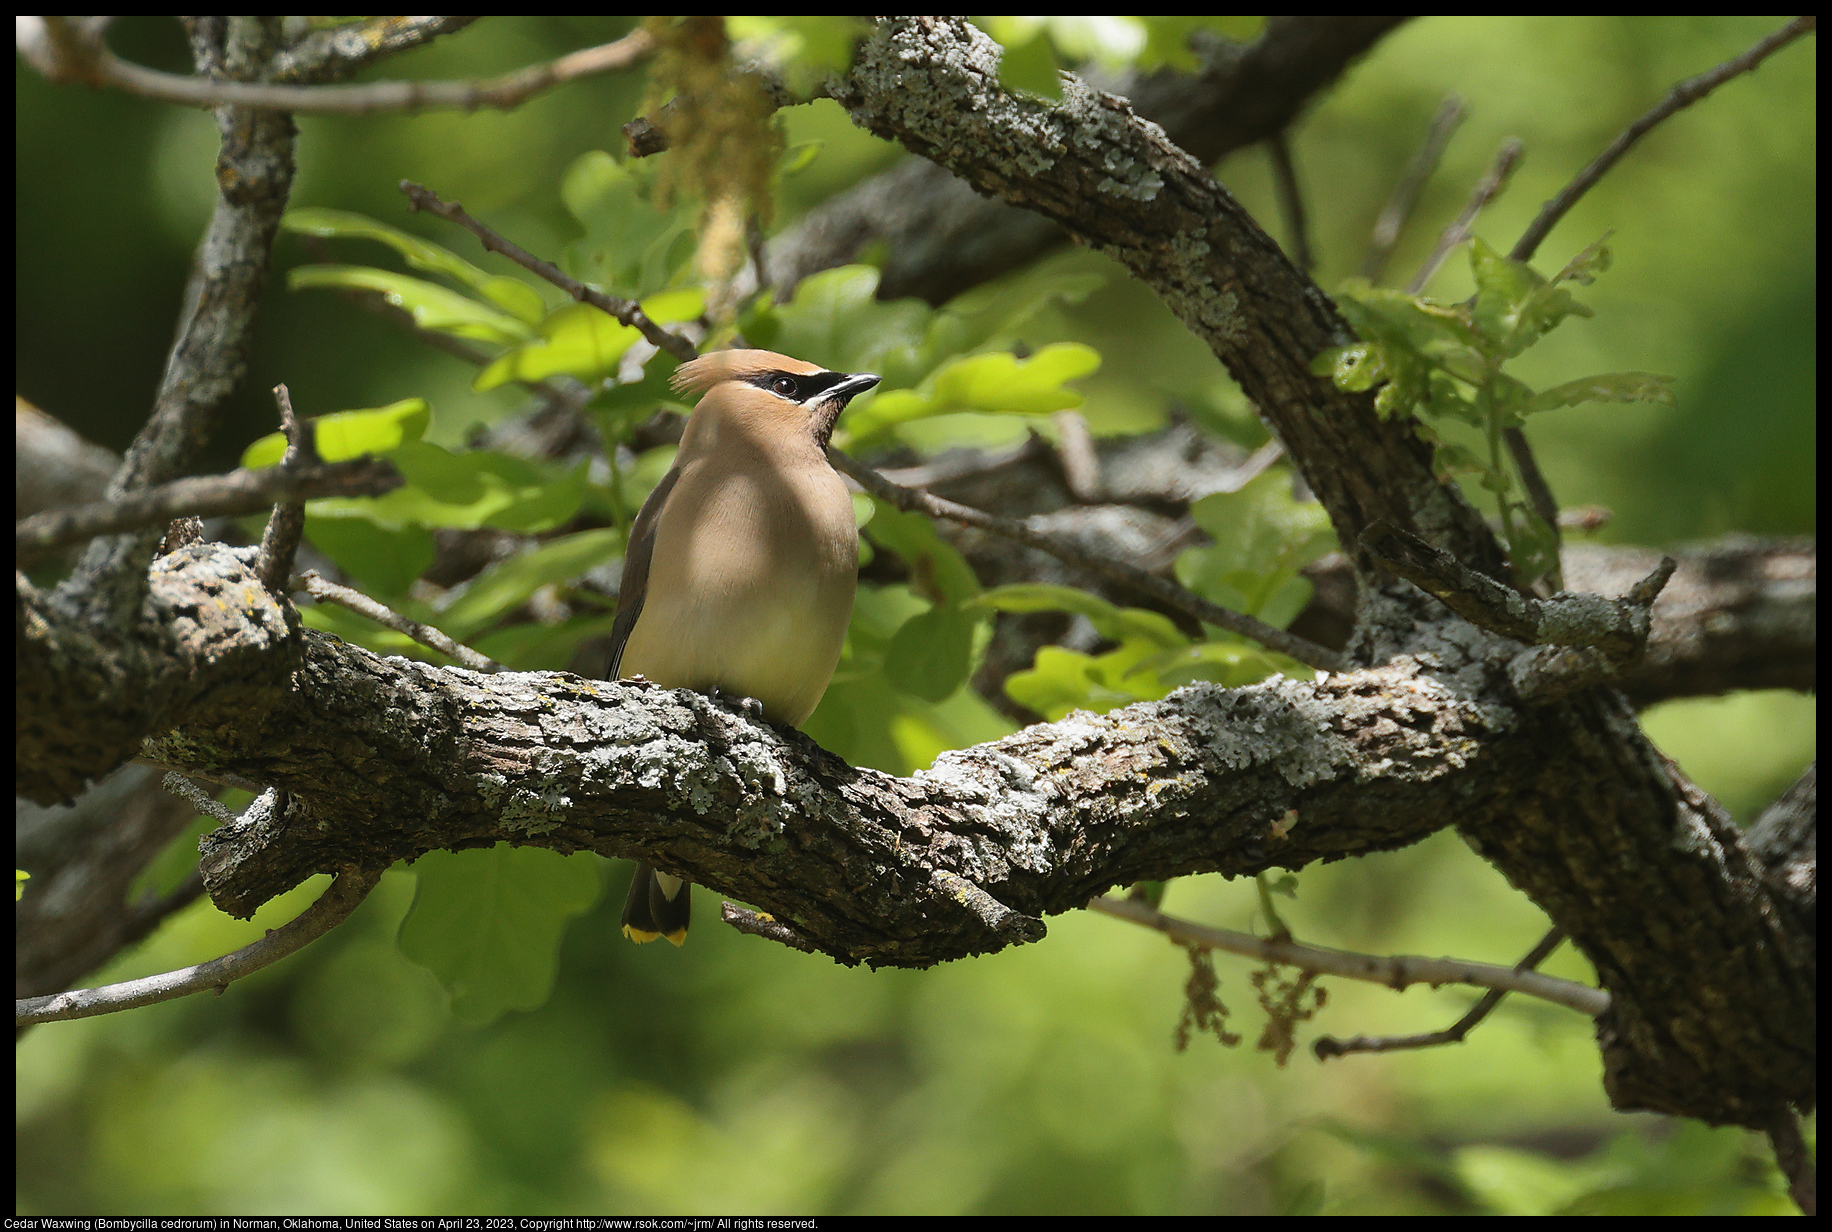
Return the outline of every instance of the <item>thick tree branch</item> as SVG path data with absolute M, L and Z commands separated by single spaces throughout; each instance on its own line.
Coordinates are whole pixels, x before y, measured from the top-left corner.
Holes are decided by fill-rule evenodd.
M 217 165 L 218 197 L 209 227 L 198 249 L 177 334 L 149 420 L 129 449 L 107 492 L 110 498 L 179 478 L 212 434 L 221 409 L 245 371 L 252 342 L 255 308 L 270 265 L 273 243 L 292 186 L 295 126 L 286 113 L 223 107 L 215 113 L 222 140 Z M 160 536 L 154 531 L 92 541 L 71 579 L 57 592 L 60 601 L 87 612 L 94 623 L 119 630 L 133 623 L 145 586 L 145 573 Z M 280 19 L 197 17 L 187 23 L 198 72 L 231 80 L 251 80 L 263 74 L 280 41 Z
M 1813 540 L 1731 537 L 1720 541 L 1677 546 L 1668 550 L 1680 565 L 1653 605 L 1646 652 L 1617 686 L 1639 707 L 1678 697 L 1715 695 L 1741 689 L 1783 688 L 1809 692 L 1816 687 L 1816 545 Z M 1621 596 L 1658 564 L 1662 552 L 1626 546 L 1569 545 L 1563 555 L 1566 584 L 1572 591 Z
M 804 739 L 690 692 L 540 673 L 489 676 L 374 655 L 310 630 L 296 632 L 300 670 L 229 715 L 202 705 L 146 747 L 161 762 L 208 777 L 228 767 L 290 791 L 287 811 L 219 831 L 206 842 L 205 879 L 217 904 L 241 916 L 318 869 L 381 864 L 431 851 L 505 840 L 643 858 L 761 907 L 812 945 L 843 960 L 919 966 L 1035 937 L 1025 920 L 1079 907 L 1116 883 L 1211 869 L 1242 872 L 1408 843 L 1450 820 L 1439 796 L 1494 715 L 1404 665 L 1307 684 L 1283 679 L 1233 693 L 1204 687 L 1108 717 L 1082 715 L 941 758 L 933 769 L 905 779 L 847 766 Z M 237 669 L 227 662 L 204 671 L 226 685 Z M 193 568 L 213 577 L 223 570 L 200 559 Z M 1274 828 L 1296 808 L 1301 823 Z
M 979 283 L 1023 266 L 1069 239 L 1048 219 L 975 194 L 974 190 L 939 166 L 914 159 L 864 182 L 812 212 L 769 245 L 771 280 L 783 296 L 809 275 L 856 259 L 863 247 L 882 242 L 887 255 L 879 292 L 883 298 L 916 296 L 938 304 Z M 1204 50 L 1202 69 L 1193 75 L 1163 70 L 1111 83 L 1111 88 L 1198 160 L 1211 164 L 1230 152 L 1262 141 L 1287 127 L 1304 107 L 1405 18 L 1380 16 L 1295 16 L 1270 18 L 1261 36 L 1248 46 L 1217 39 Z
M 831 90 L 857 123 L 941 164 L 976 188 L 1054 219 L 1079 240 L 1113 257 L 1154 288 L 1193 332 L 1211 347 L 1269 422 L 1329 512 L 1344 544 L 1354 544 L 1362 528 L 1382 517 L 1433 542 L 1486 573 L 1502 574 L 1499 547 L 1475 510 L 1431 474 L 1427 450 L 1406 425 L 1376 417 L 1369 396 L 1343 393 L 1309 372 L 1312 356 L 1353 336 L 1330 299 L 1301 274 L 1208 171 L 1120 100 L 1067 78 L 1064 98 L 1054 107 L 1006 93 L 997 80 L 998 47 L 963 20 L 911 19 L 882 22 L 858 49 L 851 77 Z
M 1478 572 L 1501 577 L 1499 545 L 1460 495 L 1430 475 L 1424 449 L 1401 424 L 1379 422 L 1364 399 L 1347 397 L 1308 376 L 1309 358 L 1348 332 L 1326 297 L 1302 276 L 1202 168 L 1122 103 L 1067 78 L 1062 102 L 1052 107 L 1009 95 L 997 84 L 997 48 L 961 21 L 922 18 L 883 20 L 858 50 L 850 79 L 832 91 L 859 123 L 947 167 L 975 187 L 1051 217 L 1146 281 L 1215 352 L 1266 416 L 1349 544 L 1381 518 L 1442 548 Z M 1459 826 L 1477 849 L 1534 898 L 1596 965 L 1613 1001 L 1600 1026 L 1608 1089 L 1617 1104 L 1765 1127 L 1787 1102 L 1806 1107 L 1814 1101 L 1813 982 L 1810 946 L 1773 911 L 1759 870 L 1724 812 L 1646 743 L 1626 705 L 1595 688 L 1513 719 L 1536 731 L 1544 759 L 1532 785 L 1508 802 L 1505 822 L 1478 806 Z M 1445 666 L 1485 663 L 1478 695 L 1494 690 L 1503 655 L 1495 643 L 1385 587 L 1363 593 L 1355 655 L 1375 663 L 1406 654 Z M 1515 791 L 1484 775 L 1483 794 Z M 1764 1004 L 1763 1016 L 1714 1008 Z M 1635 869 L 1633 886 L 1613 886 L 1627 868 Z

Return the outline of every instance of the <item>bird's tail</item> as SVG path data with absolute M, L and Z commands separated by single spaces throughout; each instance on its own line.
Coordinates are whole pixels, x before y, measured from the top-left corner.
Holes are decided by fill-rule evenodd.
M 691 897 L 690 884 L 669 874 L 658 872 L 646 863 L 638 862 L 629 889 L 622 917 L 622 931 L 631 941 L 642 944 L 664 937 L 676 946 L 684 944 L 690 920 Z

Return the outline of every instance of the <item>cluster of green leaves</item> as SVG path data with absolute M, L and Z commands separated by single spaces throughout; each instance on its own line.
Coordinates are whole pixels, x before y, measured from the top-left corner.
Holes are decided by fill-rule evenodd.
M 1376 390 L 1375 407 L 1383 417 L 1414 416 L 1420 433 L 1434 445 L 1436 467 L 1445 479 L 1468 473 L 1495 497 L 1504 538 L 1518 580 L 1524 585 L 1555 574 L 1557 535 L 1522 496 L 1518 477 L 1504 447 L 1504 432 L 1521 427 L 1530 414 L 1590 402 L 1673 402 L 1672 377 L 1632 371 L 1591 376 L 1538 392 L 1503 369 L 1569 317 L 1592 315 L 1564 283 L 1591 284 L 1611 263 L 1607 237 L 1585 249 L 1551 280 L 1473 238 L 1469 257 L 1478 292 L 1471 301 L 1451 305 L 1353 280 L 1339 292 L 1338 302 L 1362 341 L 1321 352 L 1311 368 L 1345 390 Z M 1482 432 L 1486 445 L 1483 454 L 1443 439 L 1432 422 L 1465 424 Z
M 1031 668 L 1008 677 L 1005 690 L 1015 701 L 1053 721 L 1079 708 L 1101 713 L 1136 702 L 1162 698 L 1178 687 L 1201 679 L 1235 688 L 1280 672 L 1308 678 L 1308 668 L 1246 639 L 1205 626 L 1202 636 L 1191 636 L 1159 612 L 1118 606 L 1087 592 L 1054 585 L 1022 584 L 996 588 L 973 601 L 977 608 L 1011 612 L 1066 611 L 1086 618 L 1108 648 L 1090 654 L 1060 646 L 1041 647 Z M 1183 586 L 1220 604 L 1283 628 L 1304 609 L 1313 590 L 1299 570 L 1335 547 L 1334 533 L 1320 505 L 1292 498 L 1288 473 L 1272 470 L 1235 492 L 1211 494 L 1192 505 L 1191 515 L 1214 542 L 1183 552 L 1175 568 Z

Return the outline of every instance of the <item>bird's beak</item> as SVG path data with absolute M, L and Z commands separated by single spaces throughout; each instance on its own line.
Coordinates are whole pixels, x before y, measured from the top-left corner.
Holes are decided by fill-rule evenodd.
M 868 373 L 850 375 L 844 380 L 824 391 L 820 396 L 820 400 L 833 400 L 842 408 L 856 395 L 872 388 L 880 382 L 880 376 Z

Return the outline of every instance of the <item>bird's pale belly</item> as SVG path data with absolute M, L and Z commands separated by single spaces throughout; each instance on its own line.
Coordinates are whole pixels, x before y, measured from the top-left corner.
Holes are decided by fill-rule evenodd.
M 621 663 L 621 676 L 639 675 L 670 688 L 716 689 L 759 701 L 770 720 L 793 726 L 805 720 L 819 702 L 838 662 L 849 618 L 855 581 L 852 571 L 777 571 L 773 580 L 724 577 L 725 585 L 689 586 L 674 594 L 650 593 L 631 635 Z

